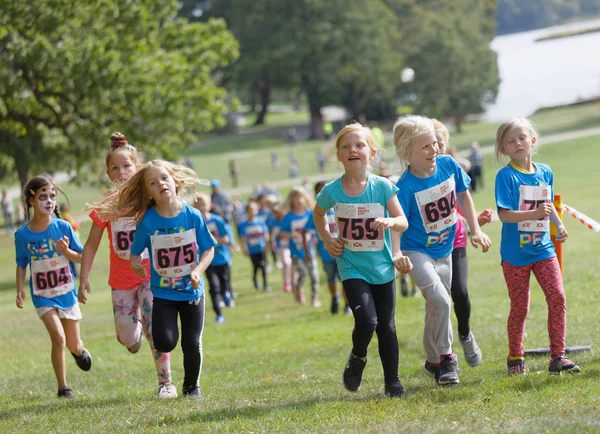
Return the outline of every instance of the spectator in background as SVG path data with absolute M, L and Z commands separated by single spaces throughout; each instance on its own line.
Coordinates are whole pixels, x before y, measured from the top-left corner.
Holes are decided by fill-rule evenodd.
M 322 127 L 322 129 L 325 139 L 328 140 L 330 139 L 333 133 L 333 125 L 331 122 L 327 121 L 328 122 L 323 122 Z
M 211 195 L 211 199 L 213 206 L 211 212 L 215 213 L 222 217 L 228 224 L 231 219 L 233 210 L 233 206 L 230 200 L 226 194 L 221 191 L 221 184 L 220 180 L 215 178 L 211 180 L 210 184 L 212 191 Z
M 230 176 L 232 180 L 232 186 L 234 187 L 238 187 L 237 168 L 236 163 L 234 159 L 230 159 L 229 162 L 229 168 Z
M 376 141 L 377 141 L 381 148 L 385 148 L 385 140 L 383 132 L 378 126 L 376 123 L 372 123 L 371 131 Z
M 272 168 L 274 171 L 278 171 L 280 168 L 280 163 L 279 154 L 276 152 L 272 152 L 271 155 L 271 164 Z
M 12 199 L 8 197 L 7 191 L 3 189 L 2 194 L 2 198 L 1 203 L 4 219 L 5 227 L 7 234 L 14 234 L 14 225 L 13 220 L 14 208 Z
M 471 178 L 471 191 L 476 192 L 478 188 L 483 188 L 483 156 L 480 150 L 479 142 L 474 141 L 471 145 L 471 152 L 468 157 L 471 164 L 471 170 L 469 174 Z

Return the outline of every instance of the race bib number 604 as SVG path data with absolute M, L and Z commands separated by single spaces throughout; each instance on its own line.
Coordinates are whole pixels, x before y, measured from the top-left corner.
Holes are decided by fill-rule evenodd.
M 40 297 L 51 298 L 65 294 L 73 290 L 75 286 L 68 259 L 62 255 L 54 258 L 31 261 L 31 269 L 33 294 Z
M 380 204 L 336 204 L 334 209 L 337 225 L 338 233 L 341 239 L 344 240 L 345 248 L 352 251 L 381 251 L 384 247 L 384 230 L 375 230 L 371 227 L 377 217 L 384 217 L 384 207 Z
M 177 277 L 190 275 L 198 263 L 196 233 L 195 228 L 187 231 L 175 234 L 161 234 L 151 236 L 153 267 L 157 274 L 166 277 Z

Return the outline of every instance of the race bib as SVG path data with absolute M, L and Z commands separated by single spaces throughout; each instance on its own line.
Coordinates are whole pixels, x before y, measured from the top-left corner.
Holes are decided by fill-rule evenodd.
M 130 258 L 130 251 L 134 238 L 136 229 L 135 220 L 132 218 L 122 218 L 111 224 L 112 242 L 113 249 L 116 255 L 122 259 L 129 260 Z M 146 248 L 141 256 L 143 260 L 148 257 L 148 252 Z
M 210 222 L 206 224 L 209 231 L 215 238 L 219 236 L 219 233 L 217 225 L 215 222 Z
M 336 218 L 334 213 L 330 214 L 326 214 L 327 219 L 327 222 L 330 234 L 331 234 L 332 238 L 337 238 L 338 236 L 337 226 L 336 222 Z
M 195 228 L 183 232 L 175 234 L 161 234 L 151 236 L 152 253 L 153 261 L 153 268 L 159 275 L 167 277 L 177 277 L 190 275 L 198 263 L 196 232 Z
M 303 219 L 295 220 L 291 221 L 290 226 L 291 226 L 292 240 L 294 243 L 296 248 L 299 250 L 303 248 L 303 244 L 302 240 L 304 228 L 309 218 L 301 218 Z
M 456 224 L 457 217 L 456 208 L 456 196 L 454 175 L 449 178 L 449 179 L 431 188 L 421 191 L 415 193 L 415 198 L 417 203 L 424 228 L 427 233 L 436 232 L 440 232 Z
M 372 225 L 376 218 L 380 217 L 384 217 L 384 207 L 380 204 L 336 204 L 334 208 L 335 217 L 340 238 L 344 241 L 345 248 L 352 251 L 380 251 L 384 249 L 384 230 L 373 230 Z
M 66 294 L 74 289 L 75 285 L 68 259 L 62 255 L 54 258 L 37 260 L 32 261 L 31 267 L 33 294 L 40 297 L 51 298 Z
M 531 186 L 521 185 L 519 192 L 519 211 L 526 211 L 535 210 L 542 204 L 551 202 L 551 186 Z M 537 220 L 523 221 L 518 223 L 518 230 L 528 232 L 547 232 L 550 228 L 550 223 L 549 216 L 545 216 L 542 220 Z
M 259 226 L 251 226 L 246 228 L 246 234 L 247 242 L 249 246 L 256 246 L 260 244 L 264 235 L 263 234 L 263 228 Z

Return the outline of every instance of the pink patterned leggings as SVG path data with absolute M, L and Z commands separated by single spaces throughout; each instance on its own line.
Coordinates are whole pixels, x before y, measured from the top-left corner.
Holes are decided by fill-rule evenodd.
M 560 268 L 556 257 L 554 257 L 523 266 L 514 266 L 502 260 L 502 267 L 511 303 L 507 326 L 508 334 L 509 357 L 522 357 L 524 353 L 523 341 L 526 319 L 530 304 L 530 275 L 532 271 L 544 293 L 548 307 L 548 330 L 550 341 L 550 349 L 551 359 L 564 355 L 566 326 L 566 300 Z
M 133 289 L 127 290 L 121 290 L 111 289 L 116 336 L 119 342 L 128 348 L 130 352 L 135 352 L 139 351 L 139 345 L 142 334 L 146 337 L 152 353 L 157 372 L 159 384 L 166 384 L 171 382 L 170 353 L 164 353 L 155 350 L 152 337 L 152 311 L 153 299 L 149 281 L 145 281 Z

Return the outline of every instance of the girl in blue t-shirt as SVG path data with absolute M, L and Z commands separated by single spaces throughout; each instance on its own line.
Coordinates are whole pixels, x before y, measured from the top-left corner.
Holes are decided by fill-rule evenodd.
M 497 161 L 508 155 L 510 162 L 497 173 L 495 189 L 497 210 L 503 224 L 500 250 L 503 270 L 511 302 L 508 323 L 508 334 L 509 352 L 507 364 L 509 374 L 526 374 L 523 343 L 526 318 L 529 308 L 530 286 L 530 274 L 533 272 L 544 293 L 548 307 L 548 327 L 550 342 L 550 355 L 549 372 L 554 375 L 563 372 L 580 373 L 580 368 L 565 356 L 566 312 L 566 300 L 561 272 L 549 231 L 550 220 L 557 228 L 556 240 L 561 243 L 566 241 L 568 234 L 553 205 L 554 196 L 553 175 L 549 166 L 531 161 L 538 135 L 530 120 L 523 118 L 514 118 L 501 124 L 497 131 L 495 154 Z
M 30 269 L 30 292 L 33 303 L 50 336 L 52 344 L 51 359 L 58 385 L 58 398 L 74 398 L 73 390 L 67 385 L 64 348 L 67 347 L 82 370 L 89 371 L 92 364 L 91 354 L 84 347 L 80 335 L 79 321 L 82 317 L 77 298 L 77 290 L 72 262 L 80 264 L 83 248 L 69 223 L 61 219 L 56 208 L 56 186 L 48 176 L 40 175 L 29 180 L 23 189 L 23 204 L 29 222 L 16 231 L 15 238 L 17 271 L 16 276 L 17 295 L 16 306 L 22 309 L 26 296 L 24 289 L 27 265 Z
M 478 223 L 472 198 L 468 190 L 470 178 L 452 157 L 440 154 L 432 119 L 420 116 L 405 116 L 397 120 L 394 126 L 394 143 L 398 158 L 409 165 L 397 182 L 399 200 L 408 218 L 409 228 L 402 234 L 401 241 L 402 252 L 409 257 L 414 267 L 410 274 L 412 279 L 421 290 L 426 301 L 424 335 L 423 340 L 427 358 L 423 368 L 425 372 L 435 378 L 439 385 L 458 384 L 457 364 L 452 348 L 453 339 L 450 315 L 452 302 L 450 297 L 452 270 L 452 254 L 458 216 L 456 201 L 460 202 L 471 231 L 471 243 L 474 247 L 481 246 L 486 253 L 492 241 L 482 232 Z
M 146 277 L 146 269 L 142 262 L 141 254 L 147 248 L 150 253 L 150 282 L 154 299 L 152 313 L 152 335 L 156 351 L 171 352 L 175 347 L 179 338 L 178 316 L 181 322 L 181 341 L 184 368 L 183 395 L 195 398 L 201 398 L 199 380 L 202 361 L 202 335 L 205 307 L 204 288 L 202 276 L 212 260 L 217 242 L 211 234 L 203 217 L 199 211 L 183 202 L 181 196 L 186 188 L 193 188 L 198 182 L 209 183 L 198 179 L 194 171 L 187 167 L 160 160 L 154 160 L 147 163 L 121 187 L 118 195 L 110 196 L 94 206 L 100 216 L 116 219 L 123 217 L 136 217 L 136 230 L 131 250 L 130 260 L 133 271 L 142 277 Z
M 243 241 L 242 248 L 244 254 L 250 257 L 253 268 L 253 284 L 255 289 L 259 290 L 257 278 L 257 274 L 260 269 L 263 279 L 263 289 L 266 293 L 270 291 L 270 287 L 268 283 L 266 265 L 266 247 L 269 242 L 269 231 L 265 223 L 258 215 L 258 203 L 254 200 L 250 200 L 246 206 L 246 220 L 240 223 L 238 228 L 239 234 Z
M 405 393 L 398 376 L 399 351 L 394 318 L 395 304 L 395 268 L 402 272 L 410 272 L 411 261 L 399 251 L 398 233 L 407 229 L 407 221 L 396 196 L 397 188 L 387 179 L 369 173 L 368 169 L 380 147 L 373 137 L 369 129 L 355 122 L 346 126 L 339 132 L 336 141 L 337 158 L 344 167 L 344 174 L 324 187 L 317 197 L 317 204 L 314 209 L 314 220 L 316 228 L 328 251 L 336 259 L 344 290 L 354 315 L 355 324 L 352 334 L 353 346 L 348 358 L 343 375 L 344 388 L 355 393 L 361 388 L 363 370 L 367 361 L 367 349 L 374 332 L 378 333 L 379 351 L 384 373 L 385 395 L 392 397 L 402 397 Z M 334 238 L 330 232 L 326 213 L 330 208 L 334 208 L 337 225 L 338 235 Z
M 303 237 L 304 228 L 309 218 L 312 218 L 310 207 L 312 201 L 307 191 L 302 187 L 295 187 L 288 195 L 286 202 L 290 211 L 286 214 L 281 223 L 279 237 L 284 240 L 288 240 L 291 258 L 294 271 L 293 290 L 295 298 L 298 303 L 304 303 L 303 283 L 308 273 L 311 283 L 311 302 L 313 307 L 317 308 L 322 307 L 318 297 L 318 290 L 319 282 L 316 259 L 313 252 L 312 243 L 307 245 L 309 251 L 305 251 Z

